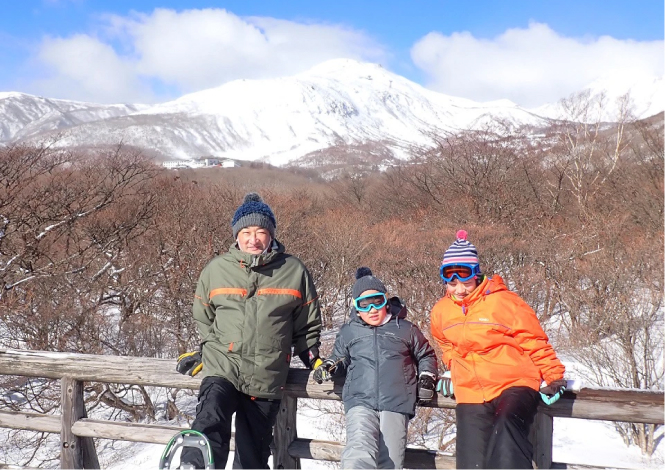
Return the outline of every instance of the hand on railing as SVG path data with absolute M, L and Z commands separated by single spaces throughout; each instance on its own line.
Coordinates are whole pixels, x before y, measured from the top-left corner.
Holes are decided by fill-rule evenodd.
M 554 403 L 559 400 L 563 393 L 566 389 L 567 381 L 564 379 L 559 379 L 553 381 L 540 389 L 540 394 L 542 399 L 545 404 L 550 405 Z
M 442 376 L 442 378 L 438 381 L 436 390 L 441 393 L 445 397 L 454 397 L 454 389 L 451 377 L 450 371 L 446 371 Z
M 425 404 L 431 402 L 434 397 L 436 386 L 436 382 L 434 374 L 423 372 L 420 376 L 417 389 L 417 394 L 418 404 Z
M 188 352 L 183 354 L 178 357 L 178 361 L 176 366 L 176 370 L 180 373 L 185 375 L 194 376 L 200 372 L 203 366 L 200 350 L 193 352 Z
M 336 367 L 336 363 L 330 359 L 326 359 L 316 368 L 313 375 L 313 379 L 319 384 L 321 384 L 325 381 L 332 380 L 332 376 L 334 371 Z

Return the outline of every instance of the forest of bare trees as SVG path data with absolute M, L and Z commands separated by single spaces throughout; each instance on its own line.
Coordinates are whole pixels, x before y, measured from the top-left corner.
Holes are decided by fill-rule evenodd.
M 248 168 L 172 171 L 159 168 L 133 150 L 120 147 L 110 152 L 72 152 L 52 147 L 11 146 L 0 150 L 0 347 L 173 358 L 197 345 L 198 337 L 190 314 L 197 274 L 211 258 L 232 244 L 230 220 L 246 191 L 257 190 L 277 215 L 277 238 L 309 267 L 321 296 L 325 329 L 337 328 L 347 313 L 354 269 L 368 265 L 409 307 L 409 318 L 427 333 L 430 309 L 444 291 L 438 272 L 441 258 L 458 228 L 465 228 L 478 248 L 484 273 L 498 273 L 536 310 L 560 354 L 585 366 L 590 380 L 602 386 L 663 390 L 663 114 L 645 121 L 605 124 L 582 117 L 592 109 L 579 101 L 569 103 L 572 120 L 556 123 L 536 139 L 531 134 L 499 133 L 490 128 L 454 135 L 437 135 L 435 149 L 414 151 L 414 159 L 386 171 L 360 175 L 349 172 L 328 180 L 290 169 Z M 159 418 L 149 393 L 141 388 L 94 384 L 87 389 L 88 407 L 106 404 L 138 421 Z M 2 407 L 50 412 L 58 404 L 57 384 L 2 377 Z M 439 432 L 441 448 L 449 448 L 450 416 L 443 411 L 425 410 L 412 425 L 412 442 L 419 442 L 423 436 Z M 658 442 L 654 425 L 616 424 L 624 440 L 651 454 Z M 170 396 L 167 419 L 178 415 L 175 390 Z

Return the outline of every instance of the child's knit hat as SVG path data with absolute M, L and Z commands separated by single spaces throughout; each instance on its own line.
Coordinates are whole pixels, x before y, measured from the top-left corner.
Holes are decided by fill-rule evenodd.
M 243 202 L 238 208 L 235 213 L 231 223 L 233 231 L 233 236 L 235 240 L 239 232 L 244 228 L 252 226 L 256 226 L 264 228 L 268 230 L 273 240 L 275 237 L 276 222 L 275 217 L 270 207 L 264 202 L 259 194 L 253 192 L 245 195 Z
M 467 232 L 464 230 L 459 230 L 456 235 L 456 240 L 446 251 L 443 257 L 442 266 L 461 264 L 474 264 L 479 265 L 479 260 L 476 247 L 467 240 Z
M 359 267 L 355 273 L 356 281 L 353 286 L 352 293 L 353 299 L 360 297 L 363 292 L 369 290 L 375 290 L 384 294 L 388 291 L 382 281 L 372 275 L 372 271 L 367 267 Z

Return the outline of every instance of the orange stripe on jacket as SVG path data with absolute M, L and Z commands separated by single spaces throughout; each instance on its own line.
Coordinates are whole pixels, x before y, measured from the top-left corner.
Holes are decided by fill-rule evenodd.
M 318 299 L 319 296 L 318 295 L 311 300 L 303 304 L 303 307 L 308 305 L 312 303 L 313 302 Z
M 240 288 L 218 288 L 212 290 L 209 295 L 210 299 L 217 295 L 236 295 L 247 296 L 247 290 Z
M 269 288 L 266 288 L 257 290 L 257 295 L 290 295 L 294 296 L 298 298 L 302 298 L 302 295 L 300 291 L 293 289 Z
M 202 298 L 200 296 L 196 295 L 195 294 L 195 298 L 199 300 L 202 304 L 203 305 L 207 307 L 208 305 L 209 307 L 209 304 L 204 302 Z

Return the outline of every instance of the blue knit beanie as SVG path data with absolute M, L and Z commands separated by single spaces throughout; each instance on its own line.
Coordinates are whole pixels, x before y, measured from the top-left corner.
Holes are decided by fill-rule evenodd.
M 276 222 L 275 217 L 271 209 L 262 199 L 257 193 L 253 192 L 247 194 L 244 198 L 243 202 L 238 208 L 235 213 L 231 223 L 233 231 L 233 236 L 235 240 L 239 232 L 244 228 L 252 226 L 257 226 L 267 229 L 274 240 L 275 234 Z
M 352 295 L 354 299 L 360 297 L 363 292 L 369 290 L 375 290 L 385 294 L 387 290 L 383 282 L 374 276 L 373 275 L 371 270 L 367 267 L 361 267 L 356 270 L 355 276 L 356 280 L 352 289 Z

